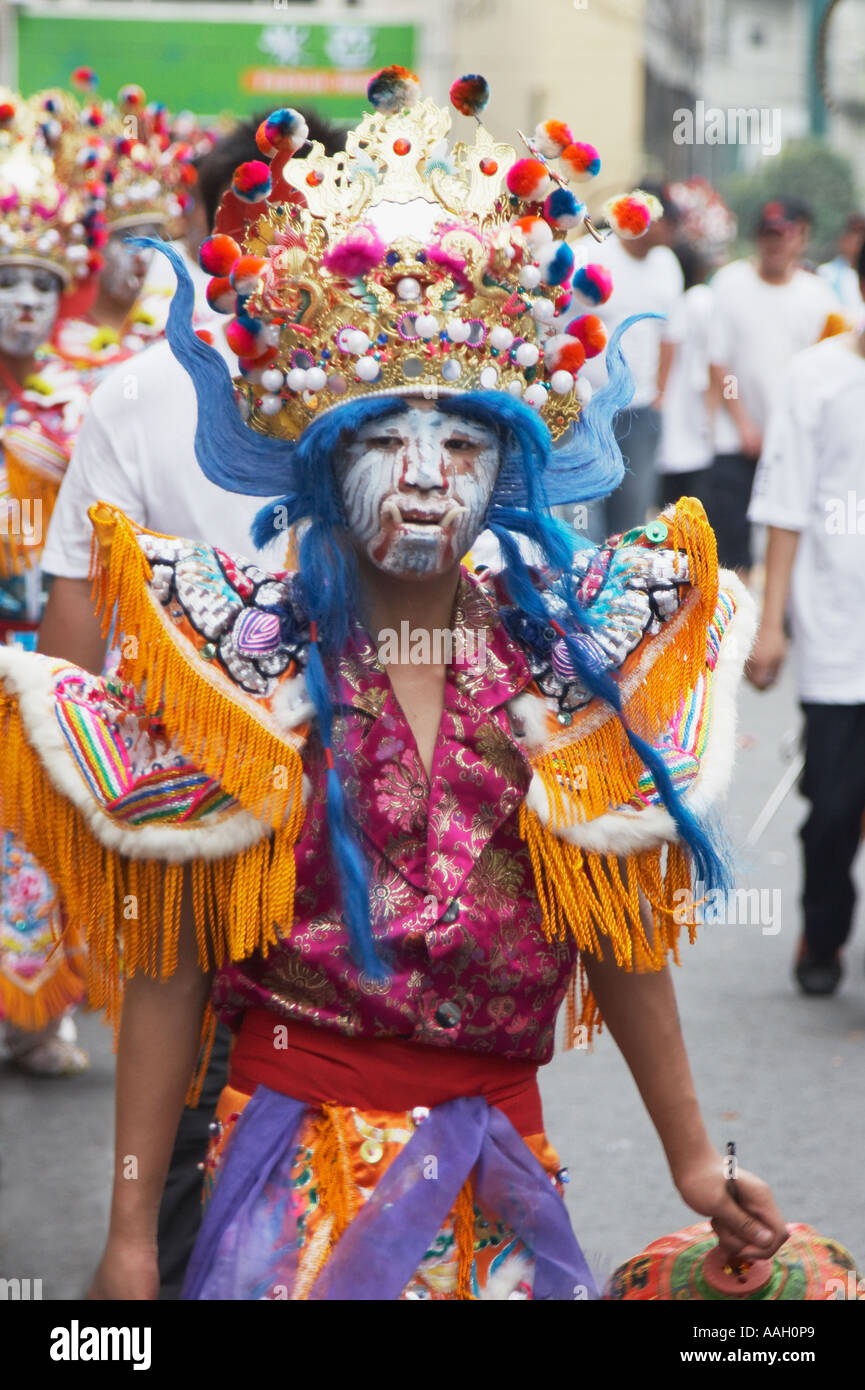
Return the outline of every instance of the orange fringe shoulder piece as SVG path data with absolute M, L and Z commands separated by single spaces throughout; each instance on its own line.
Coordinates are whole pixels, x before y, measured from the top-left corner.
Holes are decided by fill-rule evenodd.
M 520 814 L 520 830 L 530 853 L 545 932 L 550 940 L 573 938 L 580 950 L 602 959 L 607 949 L 621 968 L 637 971 L 662 969 L 670 956 L 678 963 L 678 939 L 683 926 L 694 942 L 698 906 L 693 900 L 690 861 L 648 771 L 612 707 L 595 697 L 561 723 L 555 702 L 534 686 L 511 704 L 534 775 Z M 684 555 L 679 605 L 654 634 L 643 636 L 617 672 L 624 713 L 632 730 L 659 750 L 675 787 L 695 814 L 701 814 L 725 792 L 733 762 L 736 692 L 755 629 L 753 601 L 735 574 L 718 570 L 714 535 L 698 500 L 685 498 L 660 519 L 664 524 L 658 531 L 676 566 Z M 591 1033 L 601 1020 L 580 966 L 572 983 L 567 1032 L 572 1040 L 578 1027 Z M 578 1008 L 573 995 L 578 984 L 582 1000 Z

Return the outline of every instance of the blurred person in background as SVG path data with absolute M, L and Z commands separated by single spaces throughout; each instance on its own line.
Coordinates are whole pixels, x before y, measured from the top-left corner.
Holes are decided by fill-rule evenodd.
M 655 461 L 660 432 L 659 383 L 663 323 L 657 319 L 633 325 L 621 344 L 634 380 L 634 392 L 629 408 L 618 417 L 614 428 L 627 466 L 622 484 L 604 503 L 590 509 L 590 529 L 597 540 L 643 523 L 654 504 L 657 489 Z M 612 274 L 613 290 L 609 300 L 594 309 L 610 336 L 620 323 L 633 314 L 650 313 L 669 316 L 684 292 L 684 276 L 671 246 L 678 220 L 678 209 L 659 186 L 644 182 L 642 189 L 659 200 L 664 210 L 644 236 L 629 241 L 611 235 L 592 250 L 590 260 L 604 265 Z M 602 354 L 588 361 L 580 374 L 596 391 L 607 378 Z
M 800 832 L 803 851 L 803 932 L 794 969 L 800 989 L 807 995 L 831 995 L 842 977 L 842 950 L 852 930 L 855 899 L 851 870 L 861 838 L 865 801 L 865 504 L 865 458 L 862 447 L 862 420 L 865 409 L 865 331 L 861 329 L 815 345 L 797 355 L 787 369 L 773 409 L 749 510 L 750 521 L 768 526 L 765 589 L 760 627 L 747 670 L 750 680 L 760 691 L 773 688 L 786 655 L 785 615 L 790 601 L 798 693 L 805 719 L 805 762 L 801 791 L 810 803 L 810 812 Z M 865 292 L 865 249 L 859 249 L 858 277 Z
M 715 302 L 709 346 L 714 430 L 714 451 L 707 508 L 716 537 L 720 562 L 746 576 L 752 564 L 752 545 L 747 510 L 772 398 L 793 355 L 838 327 L 839 301 L 823 279 L 800 268 L 814 219 L 806 203 L 790 198 L 771 201 L 763 207 L 755 231 L 755 256 L 737 260 L 719 270 L 712 280 Z
M 210 537 L 228 554 L 246 555 L 270 569 L 279 559 L 255 548 L 249 531 L 262 499 L 229 494 L 204 477 L 195 458 L 196 401 L 193 384 L 165 341 L 136 358 L 132 378 L 127 363 L 114 368 L 96 390 L 59 497 L 42 562 L 54 579 L 40 632 L 39 649 L 98 674 L 106 657 L 106 639 L 92 602 L 89 575 L 92 529 L 87 510 L 100 499 L 120 507 L 141 525 L 157 532 Z M 198 1107 L 185 1109 L 179 1126 L 160 1213 L 159 1236 L 160 1297 L 177 1300 L 201 1218 L 201 1174 L 213 1113 L 228 1072 L 229 1033 L 218 1027 Z M 199 161 L 187 225 L 197 255 L 202 221 L 212 230 L 218 209 L 239 164 L 261 157 L 255 138 L 261 117 L 242 121 Z M 344 132 L 311 111 L 303 111 L 311 139 L 321 141 L 329 155 L 343 148 Z M 197 329 L 233 363 L 219 321 L 211 312 L 209 327 Z M 197 304 L 207 305 L 204 290 L 209 279 L 196 264 L 193 274 Z M 171 269 L 162 283 L 177 283 Z M 188 264 L 192 247 L 184 247 L 184 257 Z
M 852 327 L 858 327 L 865 312 L 865 303 L 862 296 L 858 271 L 858 261 L 865 238 L 865 215 L 855 211 L 848 216 L 837 241 L 837 253 L 834 258 L 818 267 L 818 274 L 829 284 L 850 320 Z
M 663 330 L 660 362 L 658 403 L 661 415 L 661 430 L 656 462 L 658 477 L 658 505 L 662 508 L 684 496 L 704 497 L 708 473 L 712 460 L 712 434 L 707 402 L 709 383 L 709 339 L 714 299 L 713 292 L 705 282 L 711 268 L 709 258 L 695 246 L 679 242 L 674 248 L 684 275 L 685 292 L 676 304 Z

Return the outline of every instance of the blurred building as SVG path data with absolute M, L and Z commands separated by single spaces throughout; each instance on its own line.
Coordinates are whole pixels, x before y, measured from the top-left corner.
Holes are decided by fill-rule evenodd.
M 0 0 L 3 80 L 29 91 L 66 83 L 73 68 L 85 62 L 99 73 L 101 91 L 109 94 L 124 82 L 139 82 L 151 98 L 209 115 L 308 103 L 337 119 L 356 120 L 364 106 L 367 77 L 379 67 L 395 61 L 419 71 L 425 91 L 444 103 L 451 80 L 466 72 L 483 72 L 493 93 L 484 120 L 496 138 L 515 143 L 517 127 L 529 133 L 540 120 L 552 117 L 569 121 L 578 139 L 598 145 L 604 166 L 592 190 L 592 203 L 633 184 L 642 171 L 645 0 L 425 0 L 184 0 Z M 471 122 L 455 115 L 456 130 L 470 137 Z
M 821 26 L 832 0 L 646 0 L 646 47 L 647 87 L 645 145 L 654 165 L 681 177 L 698 172 L 714 181 L 733 170 L 755 167 L 788 142 L 828 131 L 818 80 L 818 54 Z M 833 0 L 845 9 L 848 30 L 865 31 L 865 7 L 856 0 Z M 694 139 L 676 142 L 677 112 L 690 108 L 694 117 Z M 860 38 L 858 67 L 848 60 L 848 86 L 856 81 L 861 93 L 863 43 Z M 840 18 L 836 54 L 844 52 Z

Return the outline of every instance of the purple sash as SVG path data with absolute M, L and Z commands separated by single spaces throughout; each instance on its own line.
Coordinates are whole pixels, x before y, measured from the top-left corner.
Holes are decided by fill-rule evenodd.
M 431 1109 L 338 1242 L 308 1294 L 311 1300 L 397 1300 L 433 1243 L 469 1174 L 475 1169 L 476 1200 L 510 1228 L 534 1261 L 533 1299 L 599 1298 L 598 1290 L 572 1230 L 564 1204 L 549 1177 L 504 1114 L 479 1097 L 460 1098 Z M 302 1245 L 290 1181 L 299 1126 L 308 1108 L 305 1104 L 259 1086 L 237 1123 L 191 1259 L 182 1296 L 188 1300 L 253 1300 L 291 1297 Z

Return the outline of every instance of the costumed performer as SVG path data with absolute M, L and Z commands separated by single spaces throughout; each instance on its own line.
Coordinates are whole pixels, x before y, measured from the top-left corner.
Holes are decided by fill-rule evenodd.
M 87 404 L 89 384 L 48 346 L 66 295 L 86 282 L 93 272 L 101 224 L 100 201 L 86 166 L 75 159 L 74 148 L 45 140 L 39 111 L 16 93 L 0 92 L 0 328 L 0 518 L 0 629 L 3 641 L 33 646 L 44 597 L 39 558 L 54 499 Z M 53 1075 L 79 1073 L 88 1063 L 77 1043 L 69 1008 L 83 997 L 84 973 L 75 932 L 70 927 L 60 947 L 61 909 L 50 880 L 7 829 L 0 831 L 0 1006 L 5 1042 L 17 1064 L 28 1072 Z
M 656 521 L 594 549 L 549 517 L 548 507 L 605 495 L 622 477 L 611 421 L 628 398 L 629 376 L 614 338 L 608 384 L 581 408 L 574 337 L 555 331 L 574 259 L 563 233 L 585 221 L 585 206 L 554 176 L 556 155 L 581 173 L 595 165 L 562 122 L 546 123 L 528 160 L 479 129 L 472 144 L 444 145 L 451 121 L 404 70 L 384 70 L 369 88 L 375 109 L 347 139 L 347 155 L 293 157 L 294 112 L 276 112 L 259 131 L 265 164 L 239 169 L 233 191 L 249 206 L 245 225 L 202 246 L 240 358 L 241 420 L 223 360 L 191 330 L 192 290 L 181 264 L 167 332 L 199 395 L 197 454 L 205 474 L 232 490 L 283 495 L 257 519 L 257 539 L 291 528 L 298 569 L 274 575 L 204 544 L 144 532 L 107 505 L 94 508 L 99 597 L 122 631 L 126 663 L 113 683 L 50 659 L 3 652 L 3 809 L 57 878 L 74 918 L 87 928 L 92 997 L 117 1017 L 127 974 L 118 1056 L 117 1166 L 110 1235 L 92 1296 L 154 1298 L 156 1214 L 177 1118 L 200 1045 L 207 1000 L 238 1032 L 205 1177 L 213 1190 L 185 1284 L 187 1299 L 591 1298 L 598 1292 L 565 1213 L 561 1164 L 545 1138 L 535 1070 L 552 1055 L 556 1014 L 567 996 L 567 1033 L 606 1022 L 631 1066 L 684 1200 L 711 1219 L 728 1251 L 771 1254 L 786 1233 L 766 1184 L 741 1173 L 734 1201 L 694 1096 L 668 972 L 694 875 L 711 886 L 725 879 L 704 815 L 729 772 L 733 691 L 753 626 L 746 591 L 718 568 L 703 509 L 686 499 Z M 478 577 L 459 562 L 485 525 L 502 545 L 502 570 Z M 625 235 L 649 225 L 646 198 L 615 199 L 607 215 Z M 517 539 L 541 551 L 543 567 L 527 566 Z M 460 111 L 481 78 L 454 85 Z M 124 1180 L 126 1155 L 137 1157 L 137 1182 Z

